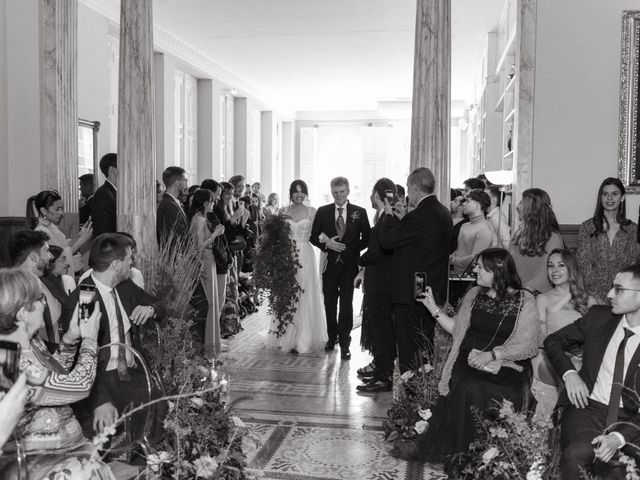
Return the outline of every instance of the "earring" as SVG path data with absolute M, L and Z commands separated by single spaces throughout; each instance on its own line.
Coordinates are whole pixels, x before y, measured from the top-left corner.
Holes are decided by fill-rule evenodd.
M 41 221 L 43 224 L 48 226 L 51 222 L 48 219 L 46 214 L 41 217 Z

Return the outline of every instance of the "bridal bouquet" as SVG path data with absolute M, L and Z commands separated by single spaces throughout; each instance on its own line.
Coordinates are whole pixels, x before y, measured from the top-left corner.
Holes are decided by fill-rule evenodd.
M 278 338 L 284 335 L 296 312 L 299 297 L 303 291 L 296 279 L 296 272 L 301 266 L 298 260 L 298 255 L 295 243 L 290 237 L 290 226 L 285 215 L 281 214 L 269 215 L 263 224 L 262 236 L 256 254 L 253 276 L 256 287 L 268 293 L 268 311 L 276 320 L 274 333 Z

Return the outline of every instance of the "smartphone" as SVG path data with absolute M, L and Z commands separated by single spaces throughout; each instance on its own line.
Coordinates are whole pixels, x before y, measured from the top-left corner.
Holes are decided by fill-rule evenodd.
M 427 281 L 427 276 L 426 272 L 415 272 L 414 277 L 414 298 L 419 299 L 424 297 L 426 291 Z
M 395 194 L 394 194 L 393 190 L 385 190 L 385 196 L 388 201 L 390 205 L 394 205 L 396 202 Z
M 8 391 L 15 383 L 19 375 L 20 344 L 14 342 L 4 341 L 0 341 L 0 391 Z
M 243 200 L 239 200 L 238 203 L 238 208 L 244 208 L 245 206 L 245 202 Z
M 80 288 L 79 303 L 79 319 L 88 319 L 92 314 L 94 309 L 95 303 L 95 286 L 87 284 L 82 284 L 78 287 Z

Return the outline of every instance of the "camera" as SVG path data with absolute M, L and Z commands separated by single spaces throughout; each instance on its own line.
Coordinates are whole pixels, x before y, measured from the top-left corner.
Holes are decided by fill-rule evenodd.
M 79 309 L 79 319 L 88 319 L 92 314 L 94 310 L 95 304 L 95 286 L 87 284 L 81 284 L 79 287 L 80 291 L 78 307 Z
M 427 276 L 426 272 L 415 272 L 414 277 L 414 297 L 416 300 L 424 298 L 426 292 L 427 282 Z

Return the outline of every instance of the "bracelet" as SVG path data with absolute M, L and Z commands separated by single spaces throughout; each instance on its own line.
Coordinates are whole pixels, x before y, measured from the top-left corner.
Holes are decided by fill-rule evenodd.
M 435 319 L 439 318 L 441 310 L 441 308 L 439 308 L 434 312 L 433 311 L 432 315 Z

